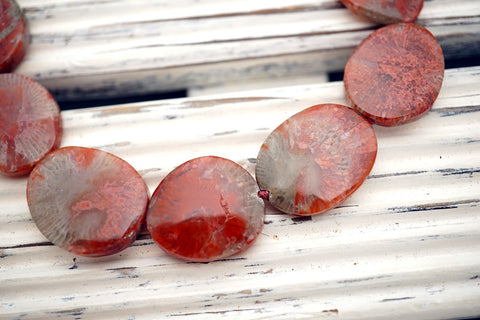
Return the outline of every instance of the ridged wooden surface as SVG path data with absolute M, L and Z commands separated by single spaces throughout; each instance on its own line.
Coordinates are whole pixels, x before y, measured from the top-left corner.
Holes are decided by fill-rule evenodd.
M 219 318 L 272 319 L 455 319 L 480 315 L 480 67 L 447 71 L 442 91 L 432 110 L 424 117 L 414 123 L 392 128 L 375 127 L 379 148 L 377 160 L 369 177 L 356 193 L 339 207 L 319 216 L 303 218 L 280 214 L 269 207 L 263 232 L 251 248 L 243 254 L 212 263 L 186 263 L 166 256 L 145 232 L 124 252 L 106 258 L 86 258 L 70 254 L 50 244 L 37 230 L 30 217 L 25 197 L 26 179 L 0 178 L 0 319 L 215 319 Z M 65 133 L 62 145 L 77 145 L 100 148 L 122 157 L 140 171 L 152 192 L 164 176 L 177 165 L 194 157 L 211 154 L 232 159 L 253 172 L 258 149 L 269 132 L 290 115 L 314 104 L 328 102 L 345 103 L 343 83 L 335 82 L 204 97 L 162 101 L 62 112 Z
M 30 24 L 31 44 L 25 60 L 17 71 L 38 80 L 61 99 L 82 99 L 186 89 L 259 79 L 290 78 L 342 70 L 348 57 L 356 45 L 375 29 L 375 25 L 355 16 L 344 8 L 338 0 L 237 0 L 233 1 L 215 0 L 183 0 L 179 1 L 161 0 L 18 0 Z M 448 59 L 480 55 L 480 0 L 427 0 L 417 22 L 427 27 L 439 40 Z

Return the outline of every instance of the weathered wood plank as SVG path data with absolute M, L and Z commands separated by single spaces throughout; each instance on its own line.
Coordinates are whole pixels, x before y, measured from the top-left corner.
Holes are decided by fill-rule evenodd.
M 104 1 L 20 0 L 30 24 L 32 36 L 30 51 L 17 72 L 36 78 L 61 99 L 103 97 L 174 90 L 260 79 L 303 77 L 334 70 L 342 70 L 349 55 L 355 46 L 377 26 L 353 16 L 337 0 L 225 1 L 216 0 L 152 1 Z M 439 38 L 447 58 L 458 58 L 480 54 L 480 0 L 431 0 L 426 3 L 417 23 L 427 27 Z
M 480 316 L 480 119 L 480 67 L 446 71 L 444 86 L 431 112 L 416 122 L 395 128 L 375 127 L 379 144 L 379 152 L 373 171 L 362 187 L 342 205 L 319 217 L 301 218 L 280 214 L 269 207 L 263 232 L 255 244 L 244 253 L 226 260 L 206 264 L 182 262 L 166 256 L 145 232 L 128 250 L 110 257 L 90 259 L 72 255 L 48 243 L 31 221 L 25 197 L 25 179 L 0 178 L 0 319 L 156 319 L 170 317 L 177 319 L 206 319 L 236 317 L 254 319 L 319 318 L 362 319 L 437 319 Z M 268 133 L 287 117 L 313 104 L 325 102 L 345 103 L 342 83 L 337 82 L 192 98 L 151 102 L 62 112 L 66 135 L 62 145 L 78 145 L 94 147 L 119 155 L 140 171 L 152 191 L 163 177 L 177 165 L 193 157 L 210 154 L 226 157 L 238 162 L 252 173 L 259 146 Z

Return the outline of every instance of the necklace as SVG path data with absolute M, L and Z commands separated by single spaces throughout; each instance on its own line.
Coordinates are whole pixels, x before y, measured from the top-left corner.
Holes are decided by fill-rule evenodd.
M 370 171 L 376 155 L 376 141 L 370 121 L 390 125 L 403 123 L 416 118 L 428 110 L 431 104 L 421 108 L 415 113 L 409 108 L 406 115 L 400 118 L 390 115 L 390 110 L 381 110 L 380 116 L 375 116 L 374 112 L 363 109 L 356 96 L 351 94 L 357 75 L 353 74 L 353 84 L 346 80 L 347 91 L 353 103 L 368 120 L 360 116 L 353 110 L 343 106 L 327 104 L 310 108 L 289 119 L 277 128 L 262 146 L 257 161 L 257 179 L 260 189 L 243 174 L 232 172 L 243 172 L 238 167 L 227 160 L 213 157 L 195 159 L 177 168 L 162 182 L 153 195 L 147 214 L 147 226 L 154 239 L 172 255 L 188 260 L 205 261 L 220 259 L 243 250 L 250 245 L 259 233 L 263 222 L 262 198 L 269 201 L 282 211 L 295 214 L 316 214 L 337 205 L 358 188 Z M 39 163 L 32 172 L 27 190 L 30 208 L 34 220 L 44 220 L 45 205 L 55 202 L 55 195 L 48 199 L 37 200 L 37 183 L 55 173 L 57 167 L 51 165 L 50 161 L 66 150 L 61 149 L 50 154 Z M 428 37 L 428 31 L 407 23 L 383 28 L 367 39 L 383 37 L 386 31 L 400 28 L 418 31 Z M 238 188 L 247 186 L 249 191 L 240 196 L 238 190 L 228 196 L 221 193 L 226 189 L 218 181 L 236 182 Z M 64 238 L 69 240 L 67 248 L 71 248 L 71 242 L 78 243 L 77 234 L 66 226 L 61 241 L 49 240 L 65 248 Z M 171 209 L 166 213 L 159 209 L 183 207 L 183 202 L 192 200 L 190 209 L 179 215 L 181 219 L 176 221 Z M 130 240 L 137 229 L 126 227 L 119 231 L 122 242 L 127 234 Z M 89 201 L 76 201 L 79 209 L 86 212 L 91 209 Z M 96 221 L 95 225 L 104 225 L 110 214 L 103 219 L 88 219 L 87 224 Z M 436 66 L 433 78 L 441 80 L 443 76 L 443 56 L 441 56 L 442 65 L 440 76 Z M 318 121 L 323 121 L 321 128 L 327 128 L 319 133 L 313 128 Z M 186 179 L 183 187 L 178 190 L 174 188 L 181 177 Z M 388 72 L 381 72 L 382 77 L 395 75 L 395 65 Z M 314 194 L 317 189 L 328 194 L 327 200 Z M 439 89 L 438 80 L 430 95 L 435 99 Z M 86 255 L 98 255 L 114 253 L 118 251 L 93 252 Z M 78 149 L 81 158 L 92 152 Z M 414 67 L 404 64 L 396 67 L 419 69 L 419 65 Z M 49 167 L 53 168 L 50 173 L 41 174 L 41 170 Z M 293 155 L 286 153 L 291 145 L 295 146 Z M 200 183 L 202 179 L 218 182 L 213 184 Z M 365 47 L 365 40 L 351 57 Z M 414 99 L 430 100 L 419 94 Z M 104 234 L 98 230 L 87 235 L 93 238 L 92 234 Z M 198 189 L 198 193 L 190 193 L 190 187 Z M 241 214 L 241 208 L 253 209 Z M 216 210 L 212 209 L 211 202 L 216 202 Z M 232 203 L 239 204 L 239 209 L 234 209 Z M 203 162 L 209 165 L 198 169 Z M 193 168 L 198 172 L 190 177 Z M 292 179 L 295 173 L 302 178 Z M 207 199 L 219 193 L 216 199 Z M 95 240 L 103 247 L 106 243 Z M 73 170 L 79 166 L 75 165 L 67 170 Z M 195 234 L 195 240 L 187 235 L 191 234 Z M 338 161 L 331 161 L 336 154 Z M 314 176 L 319 172 L 323 177 Z M 367 63 L 377 63 L 370 59 Z M 287 178 L 285 183 L 280 178 Z M 252 211 L 254 216 L 247 216 Z M 413 42 L 405 37 L 408 43 Z M 95 228 L 91 225 L 87 230 Z M 74 253 L 82 254 L 81 250 Z M 76 217 L 81 214 L 72 214 Z

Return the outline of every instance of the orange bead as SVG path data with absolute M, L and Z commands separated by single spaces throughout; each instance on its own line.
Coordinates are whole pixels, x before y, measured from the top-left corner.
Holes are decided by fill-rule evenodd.
M 128 247 L 135 239 L 144 220 L 148 201 L 148 190 L 143 180 L 136 170 L 123 160 L 109 153 L 94 149 L 79 147 L 65 147 L 48 154 L 34 169 L 30 174 L 27 185 L 27 200 L 32 217 L 39 230 L 54 244 L 75 254 L 96 257 L 114 254 Z
M 409 23 L 399 23 L 380 28 L 364 40 L 353 52 L 346 65 L 344 75 L 344 83 L 348 99 L 361 114 L 370 119 L 376 124 L 384 126 L 393 126 L 403 124 L 418 118 L 427 112 L 432 106 L 438 95 L 442 85 L 444 73 L 444 59 L 441 47 L 433 35 L 425 28 Z
M 423 0 L 341 0 L 346 7 L 355 14 L 368 18 L 369 20 L 383 24 L 388 24 L 400 22 L 414 22 L 417 18 L 423 6 Z
M 370 123 L 355 111 L 345 106 L 333 104 L 324 104 L 311 107 L 296 114 L 285 121 L 270 134 L 263 144 L 257 157 L 256 176 L 260 189 L 268 191 L 268 199 L 273 206 L 286 213 L 300 215 L 311 215 L 323 212 L 338 205 L 354 192 L 363 182 L 373 167 L 377 151 L 377 143 L 374 131 Z
M 0 74 L 0 173 L 11 176 L 16 176 L 28 174 L 36 163 L 42 159 L 47 153 L 57 148 L 61 142 L 62 130 L 60 112 L 58 105 L 48 91 L 38 83 L 31 79 L 17 74 Z
M 225 258 L 242 251 L 249 247 L 262 231 L 265 210 L 264 201 L 257 196 L 258 188 L 253 178 L 247 171 L 237 164 L 229 160 L 217 157 L 210 156 L 193 159 L 179 166 L 166 177 L 159 185 L 152 196 L 147 215 L 147 227 L 153 239 L 169 254 L 177 258 L 190 261 L 206 262 Z
M 0 73 L 11 72 L 24 58 L 29 40 L 29 35 L 24 17 L 20 8 L 14 0 L 0 0 Z

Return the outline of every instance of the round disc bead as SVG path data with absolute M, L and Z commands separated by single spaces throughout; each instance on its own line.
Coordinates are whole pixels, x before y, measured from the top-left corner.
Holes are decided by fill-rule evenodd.
M 14 0 L 0 0 L 0 73 L 10 72 L 21 62 L 25 55 L 29 37 L 26 23 L 21 10 Z
M 424 0 L 341 0 L 342 3 L 351 11 L 355 14 L 365 17 L 371 21 L 383 24 L 388 24 L 400 22 L 414 22 L 417 18 L 423 6 Z
M 152 197 L 147 214 L 147 227 L 154 240 L 169 254 L 177 258 L 190 261 L 204 262 L 222 259 L 245 250 L 258 236 L 262 230 L 265 211 L 264 201 L 257 196 L 259 190 L 253 178 L 247 171 L 237 164 L 224 158 L 210 156 L 193 159 L 181 165 L 174 170 L 159 184 Z
M 60 113 L 59 107 L 48 91 L 38 83 L 31 79 L 17 74 L 0 74 L 0 173 L 11 176 L 28 174 L 36 163 L 42 159 L 47 153 L 57 148 L 60 144 L 62 132 Z
M 418 118 L 430 109 L 437 97 L 442 85 L 444 73 L 444 59 L 441 47 L 433 35 L 425 28 L 409 23 L 399 23 L 380 28 L 367 37 L 353 52 L 346 65 L 344 75 L 344 83 L 348 98 L 359 112 L 377 124 L 384 126 L 393 126 L 403 124 Z
M 300 215 L 309 215 L 321 213 L 340 204 L 360 186 L 372 169 L 377 154 L 377 141 L 372 125 L 355 111 L 345 106 L 333 104 L 323 104 L 311 107 L 296 114 L 285 121 L 270 134 L 262 145 L 257 158 L 256 171 L 256 176 L 260 189 L 268 191 L 269 202 L 278 209 L 286 213 Z
M 27 185 L 27 200 L 32 217 L 39 230 L 54 244 L 75 254 L 94 257 L 114 254 L 128 247 L 135 239 L 144 219 L 148 202 L 148 190 L 143 180 L 136 170 L 123 160 L 109 153 L 99 150 L 80 147 L 65 147 L 48 154 L 34 169 L 30 174 Z

